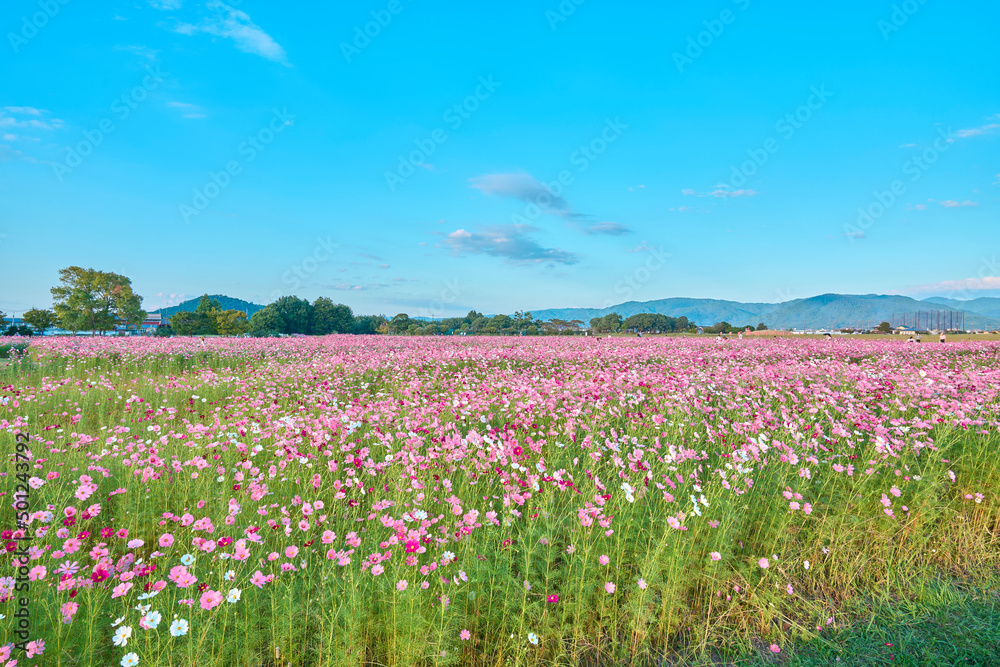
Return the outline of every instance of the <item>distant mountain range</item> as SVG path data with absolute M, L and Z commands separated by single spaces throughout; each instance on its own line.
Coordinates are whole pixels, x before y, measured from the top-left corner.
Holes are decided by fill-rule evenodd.
M 756 325 L 761 322 L 774 329 L 799 329 L 873 327 L 884 321 L 913 325 L 915 314 L 955 311 L 965 313 L 965 327 L 971 329 L 1000 329 L 1000 297 L 984 297 L 964 301 L 939 297 L 918 300 L 903 296 L 823 294 L 818 296 L 779 303 L 746 303 L 734 301 L 677 297 L 643 302 L 631 301 L 605 308 L 560 308 L 531 311 L 534 318 L 542 320 L 581 320 L 587 325 L 592 318 L 615 312 L 624 317 L 640 313 L 656 313 L 674 317 L 686 316 L 691 322 L 706 326 L 725 321 L 735 326 Z M 247 312 L 248 317 L 263 309 L 262 305 L 223 295 L 209 295 L 220 302 L 223 309 L 235 309 Z M 178 312 L 194 311 L 201 300 L 197 297 L 173 306 L 151 311 L 167 318 Z
M 818 296 L 779 303 L 747 303 L 712 299 L 672 298 L 643 302 L 632 301 L 605 308 L 561 308 L 532 311 L 532 315 L 539 319 L 581 320 L 586 324 L 593 318 L 616 312 L 624 318 L 637 313 L 656 313 L 674 317 L 686 316 L 689 320 L 700 325 L 710 325 L 724 321 L 736 326 L 764 324 L 775 329 L 797 329 L 871 327 L 886 321 L 913 325 L 916 312 L 965 311 L 965 327 L 971 329 L 1000 329 L 1000 298 L 987 297 L 966 301 L 936 297 L 920 301 L 905 296 L 824 294 Z
M 263 309 L 265 306 L 223 295 L 209 295 L 209 298 L 218 300 L 223 310 L 229 310 L 234 309 L 246 312 L 248 317 Z M 174 306 L 166 307 L 151 311 L 151 313 L 159 313 L 166 319 L 179 312 L 194 312 L 200 301 L 200 296 Z

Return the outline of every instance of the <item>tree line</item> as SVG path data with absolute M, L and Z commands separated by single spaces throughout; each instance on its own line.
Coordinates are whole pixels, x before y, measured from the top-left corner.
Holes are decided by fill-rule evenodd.
M 22 335 L 41 334 L 56 326 L 72 332 L 87 331 L 103 334 L 121 327 L 137 329 L 148 315 L 141 307 L 142 298 L 133 291 L 130 279 L 119 274 L 74 266 L 59 270 L 60 284 L 50 290 L 53 300 L 53 309 L 33 308 L 25 312 L 22 317 L 24 324 L 19 327 L 12 326 L 7 330 L 6 335 Z
M 626 332 L 639 333 L 673 333 L 693 331 L 698 327 L 684 316 L 674 317 L 652 313 L 638 313 L 625 318 L 616 313 L 590 319 L 589 329 L 582 320 L 553 319 L 542 321 L 525 311 L 487 316 L 473 309 L 464 316 L 432 321 L 413 319 L 403 312 L 389 318 L 382 315 L 354 315 L 350 307 L 320 296 L 312 302 L 295 296 L 284 296 L 269 304 L 248 319 L 246 313 L 235 309 L 223 310 L 219 301 L 203 295 L 195 311 L 180 311 L 158 326 L 155 335 L 247 335 L 256 336 L 354 334 L 434 335 L 450 334 L 481 335 L 582 335 L 590 331 L 599 334 Z M 130 279 L 118 274 L 72 266 L 59 271 L 60 284 L 52 288 L 53 308 L 49 310 L 34 308 L 24 313 L 22 326 L 8 328 L 6 335 L 40 333 L 57 326 L 70 332 L 89 331 L 102 334 L 120 329 L 136 330 L 148 315 L 141 307 L 142 298 L 133 291 Z M 711 333 L 766 329 L 764 322 L 752 327 L 735 327 L 725 321 L 703 329 Z

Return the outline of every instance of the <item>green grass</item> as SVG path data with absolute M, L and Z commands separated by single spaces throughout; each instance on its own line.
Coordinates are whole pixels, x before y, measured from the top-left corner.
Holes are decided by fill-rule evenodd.
M 870 600 L 853 605 L 845 614 L 854 617 L 854 621 L 827 636 L 789 647 L 780 658 L 780 664 L 808 667 L 833 664 L 849 666 L 856 665 L 1000 665 L 1000 580 L 994 579 L 992 584 L 971 586 L 956 582 L 935 581 L 924 585 L 917 591 L 914 599 L 900 601 Z M 774 664 L 775 660 L 765 659 L 757 664 Z

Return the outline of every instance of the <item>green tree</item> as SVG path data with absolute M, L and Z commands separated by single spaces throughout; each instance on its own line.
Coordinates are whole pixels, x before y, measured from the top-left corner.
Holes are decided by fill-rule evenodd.
M 336 304 L 326 297 L 318 297 L 312 304 L 310 316 L 310 332 L 314 335 L 323 335 L 335 333 L 349 333 L 353 330 L 354 317 L 350 308 L 343 304 Z
M 200 298 L 198 306 L 195 308 L 194 315 L 198 323 L 196 329 L 193 333 L 201 335 L 207 335 L 220 333 L 218 330 L 218 320 L 223 311 L 220 303 L 217 299 L 211 298 L 206 294 Z
M 370 315 L 368 316 L 359 316 L 355 318 L 352 326 L 351 333 L 362 335 L 370 335 L 388 332 L 388 321 L 383 315 Z
M 51 310 L 45 310 L 33 308 L 25 312 L 22 317 L 23 321 L 41 335 L 48 329 L 52 328 L 56 323 L 56 318 L 55 313 Z
M 216 332 L 221 335 L 226 336 L 240 335 L 246 333 L 251 329 L 245 313 L 235 309 L 220 311 L 212 311 L 215 313 L 214 318 Z
M 597 333 L 610 333 L 619 331 L 623 323 L 623 319 L 618 313 L 611 313 L 599 318 L 593 318 L 590 322 L 591 328 Z
M 284 332 L 285 327 L 285 323 L 279 312 L 269 306 L 255 313 L 249 320 L 251 335 L 258 336 L 269 336 Z
M 882 333 L 887 334 L 892 332 L 892 326 L 888 321 L 883 321 L 878 325 L 877 330 Z
M 762 322 L 761 322 L 757 324 L 756 330 L 759 331 L 767 330 L 768 328 L 766 324 Z
M 116 325 L 137 326 L 146 318 L 146 312 L 141 309 L 142 297 L 133 292 L 130 279 L 118 274 L 73 266 L 59 271 L 61 285 L 51 288 L 54 304 L 53 309 L 61 326 L 75 333 L 87 327 L 93 332 L 104 332 L 113 329 Z
M 169 325 L 172 331 L 177 335 L 186 336 L 194 335 L 199 333 L 203 323 L 202 319 L 194 312 L 186 311 L 182 311 L 174 314 L 169 321 Z
M 391 333 L 398 334 L 406 332 L 410 327 L 412 323 L 407 313 L 399 313 L 392 318 L 389 323 L 389 330 Z
M 311 306 L 307 300 L 298 298 L 294 296 L 283 296 L 267 306 L 265 310 L 270 309 L 279 315 L 284 325 L 280 333 L 293 334 L 310 334 L 309 326 Z

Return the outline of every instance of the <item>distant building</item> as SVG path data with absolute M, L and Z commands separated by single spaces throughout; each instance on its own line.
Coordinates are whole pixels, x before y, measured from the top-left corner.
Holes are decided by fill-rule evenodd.
M 900 325 L 895 328 L 894 333 L 900 335 L 916 335 L 916 331 L 914 327 Z
M 766 337 L 783 336 L 787 336 L 791 335 L 791 332 L 782 330 L 768 329 L 763 330 L 751 331 L 743 331 L 744 335 L 749 336 Z
M 158 313 L 149 313 L 140 326 L 141 330 L 145 331 L 157 328 L 162 324 L 162 314 Z

